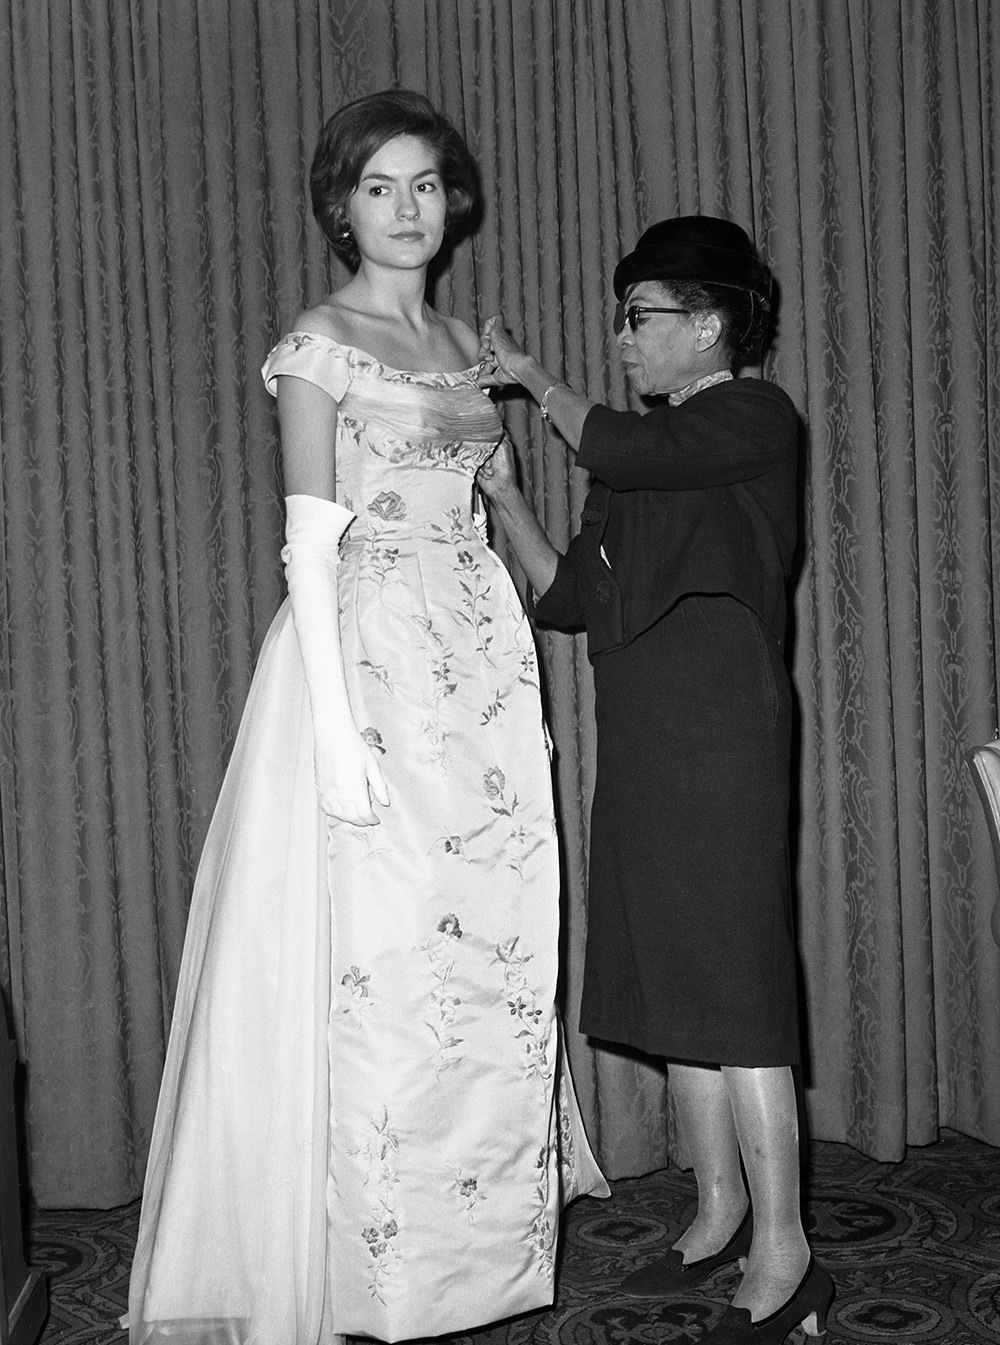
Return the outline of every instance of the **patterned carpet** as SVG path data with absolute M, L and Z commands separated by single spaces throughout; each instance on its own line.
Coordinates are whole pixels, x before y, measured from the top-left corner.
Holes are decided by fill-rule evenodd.
M 812 1147 L 807 1186 L 808 1221 L 814 1249 L 830 1270 L 837 1286 L 824 1345 L 891 1341 L 901 1345 L 969 1345 L 1000 1340 L 1000 1150 L 950 1133 L 933 1147 L 911 1150 L 901 1164 L 878 1164 L 842 1145 L 817 1144 Z M 458 1345 L 610 1345 L 694 1342 L 721 1312 L 738 1279 L 736 1268 L 723 1268 L 687 1300 L 636 1301 L 618 1295 L 615 1287 L 625 1270 L 653 1258 L 676 1237 L 694 1205 L 692 1175 L 671 1168 L 643 1178 L 618 1182 L 611 1201 L 580 1200 L 568 1211 L 557 1307 L 452 1340 Z M 109 1211 L 36 1211 L 29 1237 L 31 1263 L 50 1272 L 51 1311 L 40 1345 L 122 1345 L 126 1337 L 114 1326 L 126 1303 L 128 1269 L 135 1238 L 138 1206 Z M 798 1330 L 789 1339 L 796 1345 L 804 1339 Z

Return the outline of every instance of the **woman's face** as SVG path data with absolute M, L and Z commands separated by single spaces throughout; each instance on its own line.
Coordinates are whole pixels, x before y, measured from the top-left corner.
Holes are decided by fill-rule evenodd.
M 446 193 L 433 151 L 420 139 L 405 134 L 389 141 L 373 154 L 364 166 L 357 186 L 347 203 L 346 213 L 363 261 L 393 268 L 411 269 L 426 266 L 439 250 L 443 242 L 447 207 Z
M 624 372 L 633 388 L 639 395 L 650 396 L 677 391 L 708 373 L 726 367 L 714 342 L 707 342 L 701 314 L 657 313 L 639 313 L 634 334 L 627 321 L 617 337 Z M 660 281 L 637 282 L 626 294 L 622 307 L 679 308 L 684 307 Z

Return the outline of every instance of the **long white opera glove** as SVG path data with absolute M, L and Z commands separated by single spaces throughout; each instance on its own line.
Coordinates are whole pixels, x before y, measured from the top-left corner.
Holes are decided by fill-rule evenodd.
M 385 782 L 375 754 L 359 733 L 352 714 L 344 670 L 338 607 L 339 541 L 356 515 L 337 503 L 308 495 L 286 496 L 286 545 L 281 552 L 292 614 L 304 668 L 314 725 L 316 782 L 321 809 L 330 816 L 357 825 L 377 825 L 372 798 L 387 807 L 389 800 Z

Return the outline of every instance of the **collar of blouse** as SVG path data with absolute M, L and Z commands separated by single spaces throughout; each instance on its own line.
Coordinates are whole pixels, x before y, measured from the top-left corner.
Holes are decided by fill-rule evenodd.
M 670 406 L 677 406 L 696 393 L 706 388 L 733 379 L 733 374 L 728 370 L 720 370 L 697 379 L 679 390 L 667 394 Z

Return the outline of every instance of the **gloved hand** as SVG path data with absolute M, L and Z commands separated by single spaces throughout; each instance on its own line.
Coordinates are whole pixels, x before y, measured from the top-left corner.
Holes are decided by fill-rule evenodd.
M 389 806 L 388 792 L 377 758 L 356 727 L 348 696 L 341 643 L 338 606 L 339 541 L 356 515 L 337 503 L 309 495 L 286 496 L 286 545 L 281 552 L 294 624 L 302 656 L 314 727 L 316 781 L 320 807 L 330 817 L 361 826 L 379 824 L 371 800 Z

